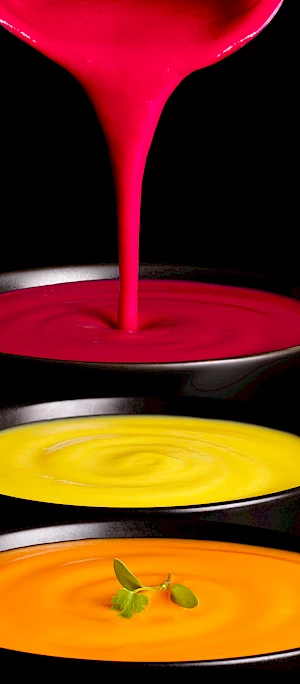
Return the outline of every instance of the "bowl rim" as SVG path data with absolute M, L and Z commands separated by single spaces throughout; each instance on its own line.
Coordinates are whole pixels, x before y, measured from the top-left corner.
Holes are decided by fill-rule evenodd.
M 88 418 L 105 416 L 134 415 L 159 415 L 189 418 L 193 420 L 201 420 L 201 416 L 168 412 L 168 408 L 163 402 L 160 414 L 157 408 L 153 411 L 146 407 L 140 411 L 133 411 L 139 401 L 143 402 L 146 397 L 102 397 L 100 398 L 77 399 L 22 405 L 4 408 L 0 408 L 0 435 L 3 430 L 10 429 L 46 421 L 53 422 L 65 419 Z M 279 501 L 300 497 L 300 484 L 298 486 L 277 492 L 233 500 L 211 503 L 174 506 L 138 507 L 124 507 L 82 506 L 78 504 L 64 504 L 57 502 L 27 499 L 4 494 L 0 491 L 0 502 L 2 497 L 40 505 L 62 506 L 73 510 L 83 508 L 95 511 L 102 511 L 116 515 L 145 515 L 154 516 L 155 514 L 166 515 L 185 513 L 191 514 L 206 513 L 248 508 Z M 212 418 L 217 421 L 226 423 L 230 422 L 257 427 L 255 423 L 245 423 L 239 420 Z M 177 404 L 183 404 L 186 398 L 181 398 Z M 281 430 L 277 431 L 292 435 L 296 434 Z M 277 429 L 263 426 L 267 430 Z M 129 402 L 133 403 L 132 411 Z M 18 422 L 14 422 L 16 417 Z
M 168 362 L 145 362 L 139 363 L 129 362 L 95 362 L 20 355 L 0 352 L 0 358 L 11 358 L 36 362 L 90 368 L 109 371 L 166 372 L 198 371 L 227 366 L 237 366 L 241 364 L 267 365 L 300 356 L 300 344 L 295 346 L 268 352 L 228 358 L 216 359 Z M 119 276 L 119 268 L 117 264 L 109 263 L 90 264 L 37 268 L 0 273 L 0 295 L 11 291 L 49 285 L 105 279 L 116 280 Z M 279 283 L 279 279 L 258 274 L 238 272 L 232 269 L 166 264 L 151 264 L 141 263 L 139 277 L 143 279 L 164 274 L 165 278 L 175 276 L 183 281 L 185 276 L 189 276 L 189 280 L 203 282 L 198 276 L 219 276 L 260 281 L 263 287 L 246 285 L 242 287 L 273 292 L 270 281 L 273 287 L 286 290 L 287 284 Z M 285 292 L 280 295 L 296 299 L 292 295 Z M 106 272 L 106 278 L 101 277 L 101 270 Z M 25 283 L 32 278 L 32 284 Z M 280 294 L 279 290 L 273 294 Z
M 102 539 L 99 535 L 101 528 L 111 524 L 111 521 L 98 522 L 62 524 L 31 528 L 5 533 L 0 533 L 0 553 L 16 549 L 29 548 L 36 545 L 58 543 L 69 541 L 82 541 L 90 539 Z M 157 668 L 174 667 L 178 668 L 203 667 L 209 668 L 251 665 L 290 660 L 300 657 L 300 647 L 292 649 L 250 656 L 244 656 L 229 658 L 206 660 L 180 661 L 116 661 L 87 659 L 87 662 L 93 663 L 101 667 L 120 667 L 138 669 L 147 667 Z M 48 659 L 76 663 L 79 659 L 61 656 L 57 657 L 10 649 L 0 648 L 0 653 L 21 654 L 29 656 L 37 656 Z M 31 543 L 27 543 L 33 534 L 34 538 Z M 156 538 L 148 535 L 140 538 Z M 108 538 L 119 538 L 112 535 Z M 183 537 L 172 537 L 177 540 Z M 124 538 L 131 538 L 127 534 Z M 262 544 L 256 544 L 262 548 Z M 138 534 L 134 537 L 139 538 Z

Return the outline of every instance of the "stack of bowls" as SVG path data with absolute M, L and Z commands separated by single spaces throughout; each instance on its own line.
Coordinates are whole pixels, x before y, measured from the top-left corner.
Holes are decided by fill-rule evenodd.
M 3 600 L 0 615 L 1 658 L 11 664 L 19 663 L 36 673 L 66 671 L 109 675 L 123 673 L 135 678 L 167 668 L 172 678 L 201 676 L 207 682 L 215 666 L 220 676 L 228 672 L 234 681 L 260 673 L 270 682 L 297 676 L 300 659 L 297 638 L 298 608 L 294 593 L 300 561 L 299 548 L 300 437 L 297 409 L 291 397 L 291 379 L 295 383 L 299 367 L 299 346 L 257 356 L 182 364 L 142 366 L 71 363 L 1 354 L 4 405 L 0 410 L 0 594 Z M 119 618 L 111 609 L 104 589 L 106 616 L 96 610 L 97 591 L 113 582 L 113 556 L 119 555 L 132 566 L 132 571 L 146 574 L 143 564 L 154 552 L 161 573 L 162 558 L 175 575 L 198 589 L 199 603 L 191 624 L 180 615 L 192 612 L 173 605 L 164 616 L 156 613 L 154 601 L 143 616 L 133 616 L 133 635 L 125 624 L 125 645 L 120 643 Z M 115 267 L 91 267 L 6 274 L 0 277 L 2 291 L 84 278 L 117 277 Z M 229 275 L 184 269 L 184 277 L 228 282 Z M 97 585 L 94 576 L 75 574 L 93 561 L 104 575 Z M 174 277 L 175 268 L 153 268 L 151 275 Z M 158 647 L 165 629 L 171 633 L 164 648 Z M 184 555 L 185 569 L 176 555 L 176 542 Z M 68 613 L 78 631 L 73 635 Z M 139 392 L 132 396 L 132 381 Z M 66 566 L 73 570 L 65 575 Z

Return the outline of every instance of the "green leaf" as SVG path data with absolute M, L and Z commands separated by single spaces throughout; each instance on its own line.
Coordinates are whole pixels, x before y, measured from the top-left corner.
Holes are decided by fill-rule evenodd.
M 124 587 L 130 591 L 134 591 L 136 589 L 144 587 L 139 581 L 129 570 L 123 562 L 116 558 L 114 561 L 114 571 L 119 582 Z
M 149 598 L 145 595 L 145 591 L 150 592 L 170 590 L 171 594 L 171 598 L 174 603 L 182 607 L 189 609 L 195 608 L 199 603 L 197 596 L 188 588 L 180 584 L 171 585 L 171 574 L 169 574 L 167 579 L 161 584 L 149 587 L 144 586 L 129 570 L 125 564 L 116 557 L 114 560 L 114 570 L 119 583 L 123 586 L 111 600 L 111 605 L 112 609 L 118 610 L 122 617 L 129 619 L 137 613 L 141 613 L 149 603 Z
M 116 595 L 112 599 L 112 608 L 120 611 L 120 615 L 125 618 L 129 619 L 137 613 L 141 613 L 145 608 L 149 601 L 148 597 L 142 594 L 129 591 L 125 588 L 118 590 Z
M 191 590 L 184 586 L 180 584 L 176 584 L 171 587 L 171 597 L 172 601 L 180 606 L 185 608 L 190 609 L 194 608 L 200 604 L 197 597 Z

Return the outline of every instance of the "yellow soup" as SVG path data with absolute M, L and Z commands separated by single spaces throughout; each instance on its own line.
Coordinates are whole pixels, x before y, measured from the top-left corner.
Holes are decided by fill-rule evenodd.
M 205 504 L 254 497 L 293 488 L 300 485 L 300 439 L 293 435 L 261 427 L 231 422 L 179 417 L 141 416 L 124 416 L 92 417 L 42 422 L 19 427 L 0 432 L 0 494 L 41 501 L 75 505 L 117 507 L 156 507 Z
M 109 539 L 44 545 L 0 553 L 0 647 L 48 655 L 103 660 L 136 661 L 180 661 L 240 657 L 292 649 L 300 646 L 300 554 L 225 543 L 169 539 Z M 120 557 L 146 586 L 162 583 L 170 572 L 174 583 L 181 583 L 190 588 L 198 597 L 199 605 L 190 611 L 171 602 L 169 591 L 149 593 L 149 603 L 143 612 L 127 620 L 110 608 L 111 597 L 121 588 L 113 573 L 113 557 Z

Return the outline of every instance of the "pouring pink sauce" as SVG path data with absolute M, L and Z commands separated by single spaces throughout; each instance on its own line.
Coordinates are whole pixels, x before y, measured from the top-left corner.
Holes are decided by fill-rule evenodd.
M 55 338 L 48 344 L 41 327 L 37 335 L 34 355 L 49 357 L 48 346 L 52 347 L 51 357 L 85 360 L 120 361 L 189 360 L 235 356 L 292 346 L 300 341 L 300 306 L 266 294 L 260 295 L 244 290 L 234 292 L 232 288 L 164 282 L 138 283 L 141 188 L 147 155 L 162 110 L 170 94 L 188 74 L 222 59 L 250 41 L 267 25 L 282 4 L 282 0 L 0 0 L 0 24 L 70 71 L 82 85 L 92 101 L 107 139 L 114 176 L 118 211 L 120 283 L 116 285 L 108 282 L 61 286 L 44 290 L 49 312 L 44 328 Z M 42 292 L 0 295 L 0 321 L 3 332 L 0 342 L 0 350 L 28 355 L 34 353 L 25 336 L 14 343 L 17 321 L 13 316 L 29 317 L 27 328 L 37 330 L 46 313 L 38 309 Z M 84 337 L 73 342 L 65 332 L 68 323 L 60 317 L 74 295 L 74 302 L 82 301 L 82 307 L 73 306 L 71 328 Z M 177 337 L 176 349 L 168 355 L 165 344 L 171 333 Z M 185 343 L 190 334 L 202 338 L 196 346 Z M 100 335 L 87 346 L 86 339 L 92 335 L 93 325 Z M 213 301 L 212 309 L 208 314 L 207 290 Z M 91 308 L 98 307 L 91 324 Z M 13 314 L 7 319 L 7 301 Z M 148 338 L 139 351 L 140 339 Z M 152 353 L 153 343 L 162 347 Z M 138 333 L 135 342 L 128 332 Z M 283 317 L 286 330 L 279 329 Z M 255 312 L 251 309 L 253 297 L 255 301 Z M 256 322 L 253 331 L 253 315 Z

